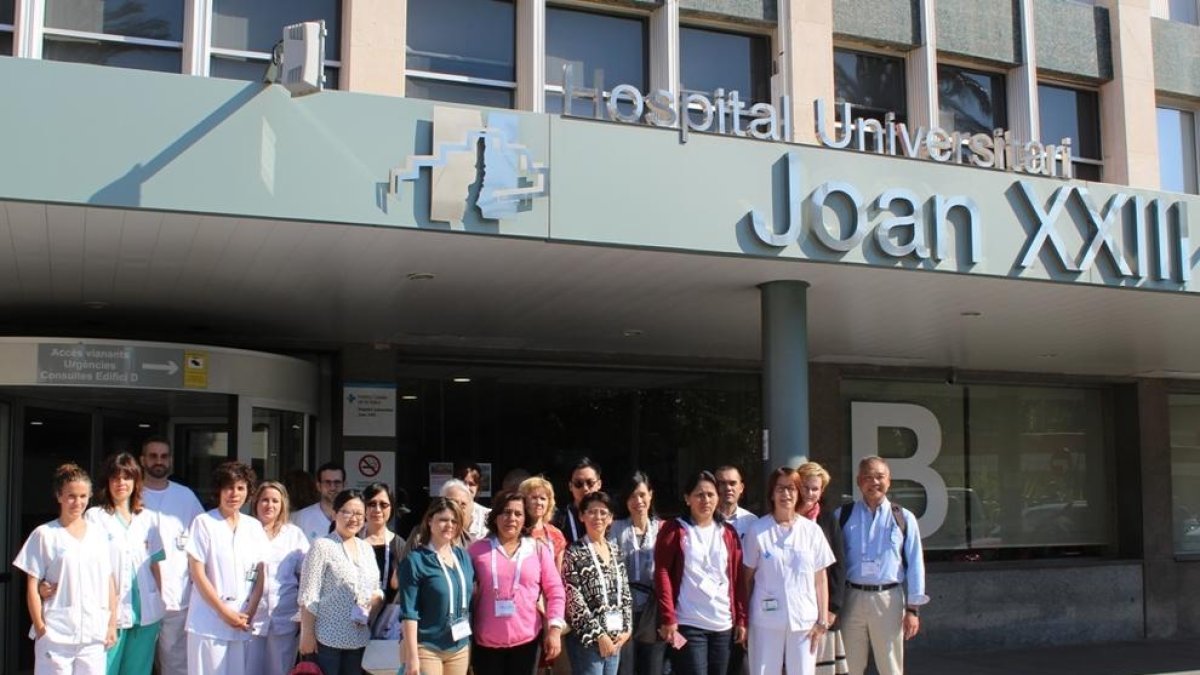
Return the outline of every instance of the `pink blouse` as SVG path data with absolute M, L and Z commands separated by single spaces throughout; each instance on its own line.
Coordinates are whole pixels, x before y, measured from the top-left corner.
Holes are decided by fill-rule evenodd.
M 523 645 L 535 639 L 543 628 L 543 620 L 538 608 L 538 597 L 545 595 L 547 625 L 564 626 L 565 593 L 552 548 L 547 544 L 523 537 L 515 557 L 509 558 L 491 536 L 472 544 L 467 551 L 476 573 L 477 588 L 472 615 L 474 641 L 481 646 L 496 649 Z M 519 577 L 513 585 L 519 562 Z

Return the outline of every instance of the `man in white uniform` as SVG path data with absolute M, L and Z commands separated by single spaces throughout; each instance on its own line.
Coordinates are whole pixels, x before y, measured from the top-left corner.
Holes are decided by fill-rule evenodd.
M 165 608 L 157 643 L 157 664 L 160 675 L 187 675 L 187 641 L 185 629 L 191 585 L 186 551 L 188 532 L 195 517 L 204 511 L 193 490 L 169 480 L 173 467 L 172 451 L 169 442 L 164 437 L 151 437 L 142 444 L 140 460 L 144 470 L 143 501 L 145 508 L 157 512 L 161 539 L 166 557 L 159 565 L 161 577 L 161 593 Z
M 329 461 L 317 469 L 317 482 L 321 500 L 291 515 L 291 522 L 302 530 L 310 542 L 329 533 L 332 524 L 334 499 L 343 490 L 345 481 L 345 471 L 342 465 Z

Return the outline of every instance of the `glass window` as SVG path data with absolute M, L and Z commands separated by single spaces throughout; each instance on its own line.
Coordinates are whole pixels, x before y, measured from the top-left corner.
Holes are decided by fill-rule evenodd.
M 710 96 L 716 89 L 723 89 L 727 94 L 735 90 L 748 109 L 754 103 L 769 103 L 771 58 L 768 38 L 698 28 L 680 27 L 681 77 L 684 91 L 701 93 Z M 750 120 L 746 117 L 742 127 L 748 126 Z
M 281 38 L 282 28 L 287 25 L 308 21 L 323 20 L 327 28 L 326 45 L 326 59 L 337 60 L 340 52 L 340 2 L 336 0 L 290 0 L 286 2 L 263 2 L 259 0 L 213 0 L 212 33 L 212 43 L 214 47 L 234 50 L 270 53 L 273 47 Z
M 181 51 L 176 49 L 143 46 L 106 41 L 73 39 L 47 36 L 43 49 L 43 58 L 49 60 L 96 64 L 108 66 L 177 73 L 181 71 L 182 65 Z
M 11 56 L 13 47 L 13 38 L 12 33 L 0 31 L 0 55 L 5 56 Z
M 424 78 L 408 77 L 406 81 L 406 96 L 413 98 L 503 108 L 514 108 L 514 90 L 509 88 L 482 86 Z
M 1169 396 L 1169 420 L 1171 451 L 1172 497 L 1174 547 L 1175 553 L 1188 554 L 1200 553 L 1200 395 L 1190 394 Z
M 1193 112 L 1159 107 L 1157 111 L 1158 145 L 1160 168 L 1161 189 L 1168 191 L 1195 194 L 1200 192 L 1200 185 L 1197 176 L 1197 153 L 1195 116 Z
M 11 26 L 14 24 L 14 7 L 15 5 L 14 0 L 0 0 L 0 24 L 3 24 Z
M 835 49 L 835 94 L 837 102 L 851 102 L 853 116 L 876 119 L 882 122 L 886 113 L 894 112 L 896 122 L 905 122 L 907 105 L 905 77 L 905 64 L 902 58 L 839 49 Z
M 462 98 L 471 98 L 470 88 L 480 88 L 479 97 L 489 99 L 495 92 L 486 90 L 500 88 L 515 89 L 515 8 L 512 0 L 409 0 L 407 7 L 406 95 L 415 98 L 430 98 L 441 95 L 450 97 L 432 99 L 462 102 Z
M 183 33 L 184 0 L 45 0 L 45 27 L 92 33 L 181 42 Z
M 1039 115 L 1041 128 L 1041 140 L 1046 143 L 1056 144 L 1063 138 L 1072 138 L 1072 152 L 1075 157 L 1085 161 L 1076 161 L 1074 166 L 1075 177 L 1087 180 L 1099 180 L 1101 176 L 1101 162 L 1100 125 L 1098 93 L 1045 84 L 1038 84 Z
M 1108 401 L 1102 389 L 1008 385 L 960 385 L 883 381 L 847 380 L 841 386 L 845 403 L 868 402 L 910 406 L 900 412 L 914 417 L 913 428 L 874 427 L 852 419 L 851 428 L 875 431 L 881 457 L 912 457 L 920 444 L 935 442 L 935 434 L 917 437 L 921 416 L 932 414 L 942 434 L 931 468 L 944 480 L 946 513 L 942 523 L 921 533 L 932 559 L 1002 559 L 1103 553 L 1115 540 L 1109 514 L 1113 505 L 1109 466 L 1109 435 L 1105 423 Z M 931 497 L 921 483 L 893 480 L 891 498 L 922 516 Z M 852 468 L 846 465 L 846 486 L 852 483 Z M 863 440 L 851 438 L 856 446 Z
M 1198 0 L 1169 0 L 1168 16 L 1170 20 L 1196 25 L 1200 22 L 1200 8 L 1198 8 Z
M 262 81 L 269 66 L 269 56 L 257 58 L 230 56 L 213 56 L 210 65 L 210 77 L 248 81 Z M 339 68 L 327 66 L 324 70 L 325 78 L 325 89 L 333 90 L 338 89 L 338 82 Z
M 646 23 L 643 19 L 548 7 L 546 11 L 546 84 L 554 88 L 553 92 L 561 92 L 564 65 L 572 66 L 574 81 L 577 87 L 594 88 L 600 82 L 605 92 L 620 84 L 629 84 L 645 92 L 647 88 Z M 547 91 L 546 112 L 562 112 L 562 94 Z M 577 114 L 590 115 L 592 101 L 576 99 Z
M 995 128 L 1007 128 L 1007 109 L 1005 75 L 972 70 L 950 65 L 938 65 L 939 124 L 942 128 L 969 134 L 981 133 L 990 134 Z

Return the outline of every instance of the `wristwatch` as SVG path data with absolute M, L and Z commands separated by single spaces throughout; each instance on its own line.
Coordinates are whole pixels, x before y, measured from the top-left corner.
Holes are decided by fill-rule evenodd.
M 905 612 L 912 614 L 914 616 L 919 618 L 919 608 L 912 606 L 906 606 Z
M 829 629 L 829 625 L 826 623 L 822 621 L 817 621 L 814 625 L 822 629 L 827 631 Z

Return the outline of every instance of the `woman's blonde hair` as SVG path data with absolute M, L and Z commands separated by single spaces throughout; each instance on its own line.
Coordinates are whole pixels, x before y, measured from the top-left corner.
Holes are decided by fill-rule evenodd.
M 827 488 L 831 480 L 831 477 L 827 470 L 818 463 L 814 462 L 808 462 L 797 467 L 796 471 L 801 482 L 814 477 L 820 478 L 822 485 L 822 493 Z
M 274 489 L 278 491 L 281 497 L 281 507 L 280 512 L 275 521 L 268 529 L 273 533 L 277 533 L 282 526 L 289 521 L 290 513 L 290 501 L 288 492 L 285 486 L 281 483 L 277 481 L 264 481 L 257 488 L 254 493 L 252 502 L 252 512 L 255 518 L 258 519 L 258 503 L 265 489 Z
M 544 476 L 538 475 L 526 479 L 519 484 L 518 491 L 522 497 L 526 499 L 526 507 L 527 513 L 531 510 L 528 505 L 528 500 L 534 490 L 544 490 L 548 496 L 548 500 L 547 511 L 542 524 L 550 522 L 554 517 L 556 506 L 555 494 L 553 486 Z

